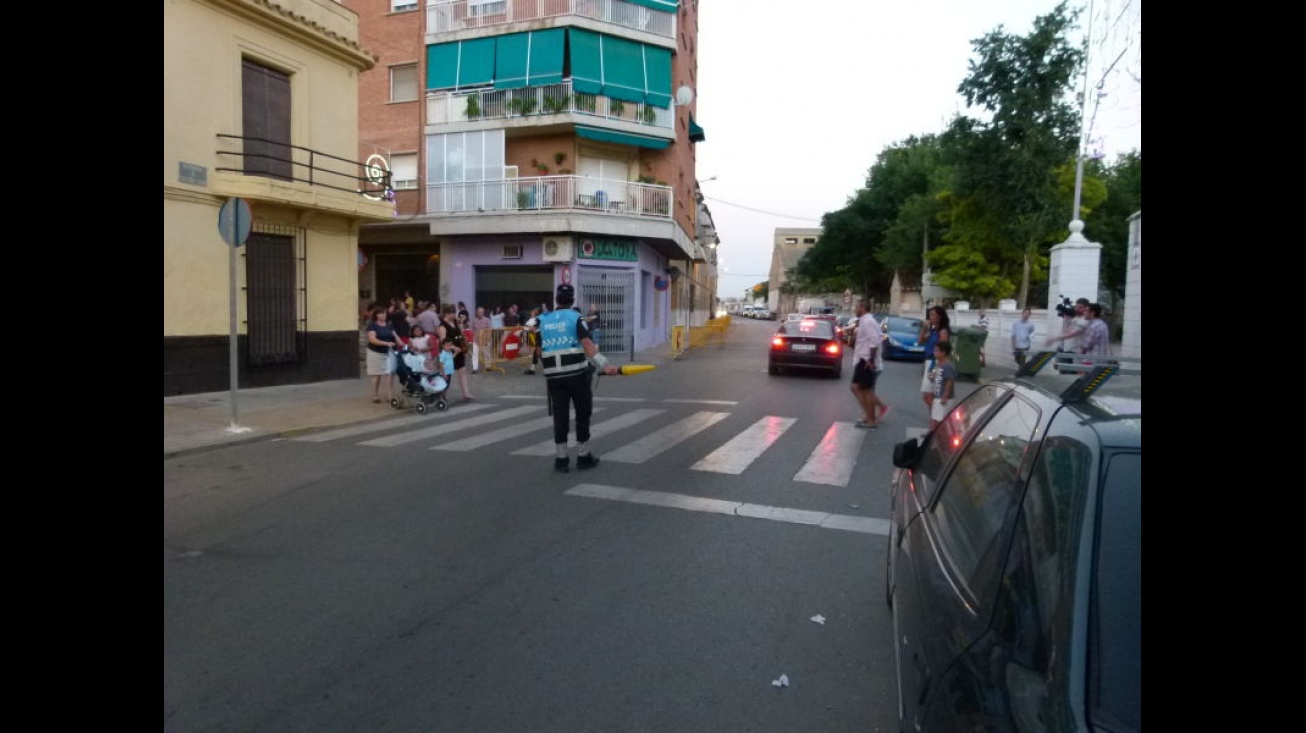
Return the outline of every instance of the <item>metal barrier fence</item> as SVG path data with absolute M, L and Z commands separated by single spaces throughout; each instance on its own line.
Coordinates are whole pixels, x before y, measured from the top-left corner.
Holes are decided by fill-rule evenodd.
M 483 329 L 475 333 L 476 362 L 480 369 L 507 372 L 503 365 L 514 364 L 525 366 L 530 363 L 530 351 L 527 341 L 526 329 L 520 326 L 510 327 Z

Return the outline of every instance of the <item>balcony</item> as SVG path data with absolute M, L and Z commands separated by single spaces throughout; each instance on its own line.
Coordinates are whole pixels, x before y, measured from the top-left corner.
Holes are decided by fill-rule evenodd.
M 650 129 L 649 134 L 669 133 L 668 138 L 674 137 L 674 110 L 644 103 L 625 102 L 602 95 L 574 93 L 570 80 L 556 84 L 515 89 L 488 89 L 454 92 L 440 91 L 427 93 L 427 124 L 433 125 L 486 120 L 507 120 L 515 118 L 537 118 L 553 115 L 577 115 L 587 119 L 629 123 Z
M 321 209 L 379 219 L 393 219 L 394 211 L 390 172 L 380 167 L 304 147 L 258 137 L 218 134 L 219 144 L 216 154 L 219 162 L 211 185 L 214 193 Z
M 676 37 L 676 17 L 674 13 L 655 10 L 623 0 L 434 0 L 426 5 L 426 29 L 428 34 L 444 33 L 561 16 L 576 16 L 648 33 L 674 41 Z
M 490 181 L 429 184 L 427 188 L 427 214 L 465 214 L 469 212 L 522 212 L 561 211 L 670 220 L 673 209 L 672 187 L 621 180 L 603 180 L 585 176 L 563 175 L 507 179 Z

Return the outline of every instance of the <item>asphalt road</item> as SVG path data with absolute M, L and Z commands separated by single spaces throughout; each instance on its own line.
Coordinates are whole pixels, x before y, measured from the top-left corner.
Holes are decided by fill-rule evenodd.
M 385 429 L 369 424 L 165 460 L 165 729 L 181 732 L 552 731 L 886 731 L 896 729 L 895 679 L 883 574 L 892 445 L 928 425 L 918 392 L 920 364 L 888 363 L 879 390 L 895 409 L 879 431 L 857 430 L 847 364 L 843 378 L 766 374 L 766 340 L 776 323 L 741 320 L 724 347 L 699 349 L 667 368 L 635 376 L 599 380 L 592 447 L 603 461 L 595 470 L 554 473 L 542 380 L 524 379 L 521 393 L 432 415 L 420 428 Z

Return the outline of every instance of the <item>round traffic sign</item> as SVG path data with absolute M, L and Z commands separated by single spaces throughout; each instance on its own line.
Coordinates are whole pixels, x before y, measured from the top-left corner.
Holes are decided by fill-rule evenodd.
M 224 203 L 220 209 L 218 226 L 221 237 L 225 242 L 234 247 L 241 247 L 246 241 L 250 233 L 252 224 L 252 213 L 249 205 L 243 198 L 233 197 Z

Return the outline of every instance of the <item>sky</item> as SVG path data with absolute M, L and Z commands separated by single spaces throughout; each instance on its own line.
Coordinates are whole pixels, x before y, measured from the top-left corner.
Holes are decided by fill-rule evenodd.
M 718 233 L 718 296 L 724 300 L 743 296 L 745 290 L 768 277 L 775 228 L 819 227 L 822 214 L 843 208 L 865 181 L 867 172 L 884 149 L 911 136 L 942 132 L 955 114 L 977 115 L 957 92 L 973 56 L 971 41 L 1001 27 L 1009 36 L 1030 34 L 1035 18 L 1056 8 L 1056 0 L 815 0 L 700 0 L 696 119 L 707 138 L 696 145 L 698 178 Z M 1086 149 L 1113 161 L 1118 154 L 1141 148 L 1141 0 L 1092 0 L 1091 24 L 1086 0 L 1075 42 L 1090 38 L 1089 84 L 1103 92 L 1092 120 Z

